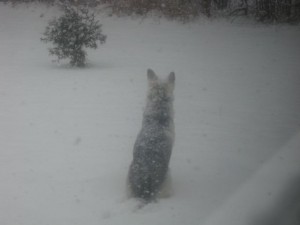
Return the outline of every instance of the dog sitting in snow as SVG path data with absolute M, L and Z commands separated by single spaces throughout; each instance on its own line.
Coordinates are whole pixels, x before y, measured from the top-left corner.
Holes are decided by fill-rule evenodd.
M 127 183 L 130 196 L 141 199 L 146 202 L 154 200 L 159 196 L 165 196 L 170 194 L 169 163 L 175 136 L 173 116 L 173 93 L 175 82 L 175 74 L 171 72 L 166 80 L 159 79 L 155 73 L 150 69 L 148 69 L 147 74 L 149 87 L 146 106 L 143 116 L 142 128 L 138 135 L 134 145 L 133 156 L 133 160 L 130 166 L 129 170 Z

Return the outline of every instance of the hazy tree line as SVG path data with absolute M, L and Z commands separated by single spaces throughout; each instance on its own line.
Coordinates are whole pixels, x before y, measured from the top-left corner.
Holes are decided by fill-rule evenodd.
M 101 4 L 111 9 L 111 14 L 122 15 L 131 15 L 135 14 L 140 15 L 146 15 L 150 12 L 156 12 L 169 18 L 173 18 L 187 20 L 195 18 L 201 15 L 204 15 L 208 17 L 222 16 L 235 17 L 246 16 L 251 17 L 261 22 L 296 22 L 300 20 L 300 0 L 69 0 L 74 4 L 87 4 L 92 7 Z M 14 4 L 22 2 L 33 2 L 31 1 L 43 2 L 49 4 L 55 4 L 56 0 L 0 0 L 3 2 L 10 2 Z

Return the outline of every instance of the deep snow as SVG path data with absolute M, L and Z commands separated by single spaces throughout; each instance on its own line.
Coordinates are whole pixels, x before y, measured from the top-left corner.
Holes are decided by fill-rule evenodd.
M 0 174 L 0 225 L 35 225 L 156 224 L 221 225 L 249 224 L 250 217 L 276 207 L 276 200 L 286 188 L 289 182 L 300 175 L 300 62 L 300 28 L 295 26 L 275 26 L 244 24 L 230 24 L 226 22 L 201 20 L 187 24 L 155 19 L 138 19 L 109 17 L 104 14 L 99 15 L 104 34 L 108 36 L 107 43 L 95 51 L 88 51 L 89 65 L 84 69 L 70 68 L 65 61 L 59 65 L 52 63 L 45 44 L 39 40 L 48 20 L 59 13 L 56 8 L 39 5 L 18 5 L 13 7 L 0 3 Z M 176 139 L 170 166 L 172 171 L 174 194 L 171 198 L 163 199 L 139 209 L 137 200 L 125 198 L 125 183 L 128 167 L 131 160 L 133 143 L 140 128 L 147 87 L 146 68 L 151 68 L 164 77 L 171 71 L 176 72 L 175 113 Z

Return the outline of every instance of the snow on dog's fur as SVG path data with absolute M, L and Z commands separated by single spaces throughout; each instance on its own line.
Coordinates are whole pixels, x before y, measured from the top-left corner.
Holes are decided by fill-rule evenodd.
M 149 86 L 146 107 L 143 116 L 142 128 L 138 135 L 134 146 L 133 155 L 133 160 L 130 166 L 128 176 L 128 189 L 129 195 L 147 201 L 154 200 L 159 195 L 168 195 L 170 182 L 169 167 L 169 163 L 175 136 L 173 116 L 173 93 L 175 82 L 175 75 L 172 71 L 165 81 L 160 80 L 152 70 L 148 69 L 147 74 Z

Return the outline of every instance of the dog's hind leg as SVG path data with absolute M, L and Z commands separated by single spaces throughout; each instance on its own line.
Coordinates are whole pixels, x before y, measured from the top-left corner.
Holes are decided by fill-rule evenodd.
M 159 192 L 158 193 L 158 198 L 167 198 L 171 197 L 174 193 L 172 182 L 171 172 L 169 168 L 168 171 L 166 175 L 166 177 L 163 183 L 162 184 L 162 185 Z

